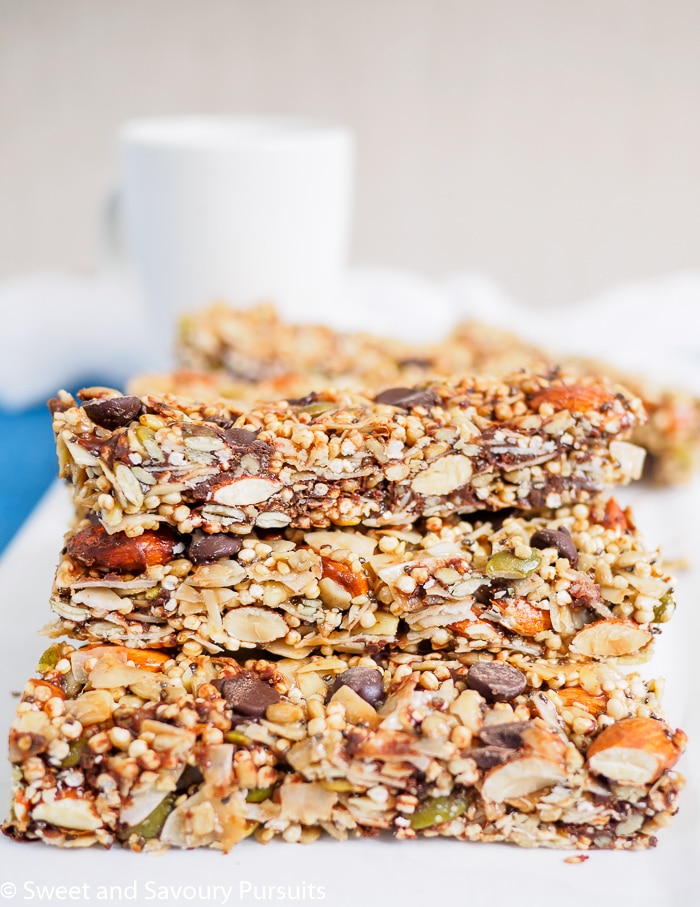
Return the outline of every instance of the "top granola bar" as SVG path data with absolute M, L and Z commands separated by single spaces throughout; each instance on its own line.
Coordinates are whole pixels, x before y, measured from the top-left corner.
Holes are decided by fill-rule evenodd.
M 572 380 L 556 372 L 538 375 L 519 372 L 499 380 L 468 378 L 384 391 L 373 399 L 350 392 L 329 391 L 299 400 L 259 405 L 241 414 L 224 402 L 198 403 L 170 398 L 124 396 L 105 388 L 83 389 L 77 403 L 66 391 L 50 402 L 61 474 L 72 482 L 75 506 L 97 514 L 107 529 L 136 535 L 165 521 L 185 533 L 201 527 L 208 532 L 247 532 L 254 528 L 407 524 L 420 517 L 506 508 L 535 509 L 588 501 L 606 486 L 639 478 L 644 452 L 624 440 L 644 415 L 641 402 L 621 388 L 593 379 Z

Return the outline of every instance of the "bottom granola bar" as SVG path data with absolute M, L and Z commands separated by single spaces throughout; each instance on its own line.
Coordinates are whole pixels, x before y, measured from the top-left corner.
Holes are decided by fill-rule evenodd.
M 49 649 L 39 664 L 39 677 L 28 683 L 10 733 L 10 757 L 16 768 L 11 813 L 3 831 L 16 839 L 37 839 L 63 847 L 120 843 L 135 850 L 178 846 L 228 849 L 250 835 L 263 843 L 278 835 L 288 842 L 310 842 L 324 832 L 338 839 L 389 832 L 402 839 L 423 835 L 561 848 L 641 848 L 655 845 L 657 832 L 675 812 L 683 779 L 673 768 L 686 742 L 682 731 L 672 731 L 660 714 L 656 684 L 602 665 L 560 665 L 514 656 L 509 661 L 400 654 L 383 659 L 339 655 L 277 662 L 202 655 L 192 658 L 110 645 L 77 649 L 62 643 Z

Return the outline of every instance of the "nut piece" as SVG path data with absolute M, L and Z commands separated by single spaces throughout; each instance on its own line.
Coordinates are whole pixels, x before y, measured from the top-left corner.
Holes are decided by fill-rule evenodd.
M 525 597 L 518 597 L 512 601 L 504 602 L 498 599 L 492 599 L 491 603 L 493 607 L 500 611 L 504 618 L 503 625 L 508 629 L 522 636 L 531 637 L 543 631 L 551 629 L 552 623 L 549 611 L 541 609 L 532 604 Z
M 65 707 L 66 712 L 74 717 L 84 726 L 105 722 L 111 718 L 114 705 L 114 700 L 108 691 L 102 689 L 88 691 L 82 694 L 75 699 L 67 701 Z
M 339 702 L 344 706 L 346 720 L 353 725 L 366 725 L 374 730 L 380 722 L 380 717 L 373 706 L 363 698 L 349 686 L 345 685 L 338 688 L 331 698 L 330 702 Z
M 82 831 L 93 831 L 101 827 L 102 822 L 96 813 L 91 802 L 87 800 L 74 797 L 65 797 L 61 799 L 56 799 L 52 802 L 43 802 L 37 805 L 32 811 L 32 820 L 40 821 L 56 827 Z
M 283 486 L 279 483 L 268 479 L 254 477 L 243 477 L 221 486 L 214 491 L 212 497 L 215 502 L 228 506 L 242 506 L 260 503 L 268 499 Z
M 590 770 L 622 784 L 644 785 L 654 783 L 662 773 L 674 766 L 685 746 L 685 734 L 680 731 L 673 732 L 669 726 L 657 719 L 633 717 L 623 719 L 604 729 L 591 745 L 588 751 L 587 763 Z
M 121 531 L 110 535 L 101 525 L 94 525 L 81 530 L 69 539 L 66 546 L 66 553 L 73 560 L 88 568 L 92 567 L 118 573 L 141 573 L 149 566 L 164 565 L 174 558 L 177 546 L 181 544 L 174 533 L 164 525 L 156 531 L 147 530 L 137 537 L 131 538 Z
M 356 573 L 348 566 L 339 562 L 323 556 L 321 557 L 323 578 L 329 578 L 339 585 L 353 597 L 366 594 L 368 590 L 368 583 L 366 574 L 362 573 Z
M 566 773 L 563 767 L 559 764 L 537 756 L 527 756 L 503 764 L 490 770 L 484 780 L 481 793 L 485 800 L 501 802 L 507 799 L 522 797 L 546 787 L 562 782 L 566 779 Z
M 450 454 L 440 458 L 419 474 L 411 483 L 412 490 L 422 495 L 445 495 L 465 485 L 472 476 L 472 464 L 469 458 L 459 454 Z
M 615 657 L 633 654 L 638 652 L 652 640 L 652 634 L 642 629 L 632 622 L 623 620 L 601 620 L 588 625 L 578 632 L 571 641 L 570 648 L 573 652 L 585 656 L 595 658 Z
M 483 700 L 479 693 L 475 690 L 465 690 L 449 705 L 449 712 L 455 715 L 463 725 L 473 733 L 477 733 L 483 722 L 481 707 Z
M 242 642 L 259 643 L 266 643 L 286 636 L 288 629 L 286 622 L 279 614 L 266 608 L 252 606 L 236 608 L 230 611 L 223 617 L 223 625 L 226 632 L 229 636 Z
M 538 410 L 542 404 L 549 404 L 555 411 L 564 410 L 577 413 L 600 409 L 605 403 L 610 403 L 615 399 L 614 395 L 600 387 L 585 385 L 563 385 L 547 387 L 537 393 L 531 398 L 530 403 L 534 410 Z
M 316 552 L 320 552 L 323 547 L 328 546 L 334 549 L 349 549 L 359 556 L 368 559 L 373 555 L 377 546 L 377 539 L 355 532 L 345 532 L 340 530 L 332 531 L 315 531 L 305 532 L 304 537 L 305 542 Z
M 607 697 L 603 694 L 592 694 L 579 687 L 566 687 L 557 690 L 557 694 L 565 707 L 576 707 L 584 709 L 591 715 L 596 716 L 605 711 L 607 704 Z
M 600 524 L 605 528 L 621 533 L 634 529 L 630 517 L 630 511 L 628 507 L 624 512 L 614 498 L 609 498 L 605 505 L 604 513 L 600 520 Z

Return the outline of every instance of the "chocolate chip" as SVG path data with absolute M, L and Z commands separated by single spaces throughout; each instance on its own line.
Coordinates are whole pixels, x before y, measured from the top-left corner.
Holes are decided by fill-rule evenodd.
M 384 698 L 384 691 L 382 675 L 378 670 L 367 667 L 356 666 L 348 669 L 337 676 L 330 692 L 331 696 L 343 686 L 348 686 L 364 700 L 374 706 Z
M 186 765 L 184 770 L 178 780 L 176 789 L 178 793 L 184 792 L 193 785 L 199 786 L 203 781 L 203 775 L 200 767 L 196 765 Z
M 504 747 L 494 746 L 484 746 L 471 749 L 468 754 L 470 758 L 474 759 L 478 767 L 483 770 L 487 770 L 506 761 L 513 756 L 513 750 Z
M 243 673 L 233 677 L 224 678 L 214 681 L 214 685 L 231 708 L 234 713 L 245 718 L 258 718 L 264 715 L 268 706 L 280 700 L 280 695 L 273 687 L 249 673 Z
M 256 440 L 260 430 L 250 430 L 239 428 L 227 428 L 223 433 L 226 439 L 234 448 L 241 449 L 248 449 Z
M 410 409 L 414 407 L 422 407 L 429 408 L 439 403 L 439 398 L 435 392 L 429 389 L 425 390 L 414 388 L 403 388 L 399 387 L 386 390 L 377 395 L 374 399 L 374 403 L 389 405 L 406 409 Z
M 555 548 L 561 557 L 568 560 L 574 569 L 578 563 L 578 553 L 569 531 L 565 526 L 558 530 L 540 529 L 535 532 L 530 540 L 531 547 L 541 549 L 550 548 Z
M 488 702 L 503 701 L 511 701 L 523 692 L 527 685 L 526 677 L 523 672 L 511 666 L 502 663 L 490 662 L 480 662 L 470 666 L 467 675 L 467 685 L 481 694 Z
M 187 550 L 187 557 L 195 564 L 209 563 L 220 559 L 233 557 L 242 548 L 242 541 L 237 537 L 220 534 L 210 535 L 197 531 L 193 535 Z
M 421 357 L 408 357 L 399 360 L 399 366 L 404 368 L 415 367 L 423 369 L 427 369 L 433 366 L 433 360 Z
M 500 747 L 508 749 L 519 749 L 522 745 L 522 734 L 534 725 L 529 721 L 520 721 L 518 722 L 510 722 L 488 725 L 481 728 L 479 732 L 480 739 L 487 745 Z
M 141 400 L 135 396 L 123 396 L 102 400 L 89 401 L 83 404 L 86 415 L 96 424 L 109 430 L 113 430 L 125 426 L 138 417 L 142 408 Z
M 291 399 L 287 401 L 291 406 L 301 407 L 308 406 L 318 401 L 319 397 L 318 393 L 312 392 L 303 397 Z
M 275 447 L 270 443 L 260 440 L 256 440 L 248 449 L 253 455 L 259 457 L 264 464 L 266 465 L 269 459 L 275 452 Z

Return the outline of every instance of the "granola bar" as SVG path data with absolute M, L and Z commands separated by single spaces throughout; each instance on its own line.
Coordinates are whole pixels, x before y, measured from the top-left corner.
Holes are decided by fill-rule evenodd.
M 415 354 L 415 347 L 393 339 L 379 337 L 366 333 L 348 333 L 338 332 L 327 326 L 315 324 L 290 324 L 280 319 L 272 305 L 266 304 L 243 310 L 234 309 L 219 303 L 198 312 L 183 317 L 179 324 L 177 359 L 182 367 L 199 371 L 219 371 L 240 382 L 251 384 L 270 382 L 294 373 L 313 375 L 320 379 L 320 386 L 334 385 L 357 376 L 372 375 L 381 383 L 390 383 L 399 376 Z
M 677 484 L 689 481 L 700 465 L 700 400 L 686 391 L 656 386 L 638 375 L 622 374 L 608 364 L 570 357 L 532 345 L 514 333 L 473 321 L 460 323 L 443 342 L 431 345 L 410 345 L 366 334 L 344 334 L 323 326 L 287 324 L 280 319 L 270 305 L 239 311 L 219 304 L 181 320 L 178 345 L 179 369 L 169 375 L 140 375 L 131 382 L 130 391 L 138 395 L 172 393 L 197 399 L 224 397 L 243 407 L 259 401 L 301 396 L 328 386 L 381 389 L 394 385 L 411 386 L 431 375 L 470 374 L 502 375 L 519 368 L 532 369 L 535 363 L 563 361 L 567 369 L 579 374 L 604 374 L 625 385 L 643 400 L 650 417 L 646 424 L 635 429 L 632 440 L 648 450 L 646 476 L 661 484 Z
M 578 660 L 619 657 L 647 658 L 660 624 L 668 620 L 674 610 L 673 583 L 654 550 L 646 549 L 634 526 L 632 515 L 613 500 L 537 514 L 476 515 L 470 519 L 434 518 L 406 527 L 315 530 L 285 529 L 242 536 L 194 534 L 181 536 L 166 525 L 134 538 L 82 519 L 68 535 L 54 583 L 52 608 L 59 617 L 51 632 L 93 642 L 117 642 L 134 647 L 182 647 L 188 653 L 257 648 L 280 655 L 303 657 L 314 651 L 355 653 L 376 652 L 387 646 L 403 650 L 520 651 L 534 655 Z
M 244 838 L 309 842 L 324 832 L 338 839 L 390 832 L 400 839 L 443 836 L 468 841 L 502 841 L 530 847 L 636 849 L 655 845 L 656 835 L 676 811 L 683 780 L 674 767 L 685 745 L 685 734 L 668 726 L 659 710 L 657 685 L 602 665 L 550 665 L 546 662 L 455 660 L 440 656 L 394 655 L 382 661 L 337 655 L 300 660 L 238 662 L 229 657 L 168 655 L 113 646 L 78 649 L 62 644 L 47 651 L 39 664 L 40 677 L 27 684 L 10 733 L 10 757 L 16 768 L 11 813 L 3 831 L 17 840 L 39 840 L 61 847 L 122 844 L 135 850 L 206 846 L 226 851 Z
M 374 397 L 330 390 L 304 399 L 256 406 L 242 413 L 224 402 L 196 403 L 171 397 L 135 397 L 102 388 L 83 389 L 77 401 L 64 391 L 50 403 L 61 474 L 72 482 L 75 506 L 96 513 L 108 530 L 135 535 L 166 522 L 185 534 L 194 531 L 246 533 L 256 528 L 404 525 L 421 517 L 507 508 L 538 509 L 589 500 L 608 485 L 639 477 L 644 452 L 624 439 L 644 417 L 640 400 L 602 380 L 566 378 L 557 371 L 547 374 L 516 373 L 499 380 L 471 378 L 386 390 Z
M 178 369 L 166 374 L 140 374 L 129 382 L 129 394 L 172 394 L 198 400 L 223 398 L 245 408 L 262 400 L 272 401 L 303 396 L 328 387 L 379 391 L 392 386 L 411 386 L 435 375 L 493 374 L 504 375 L 521 368 L 546 367 L 553 359 L 515 336 L 500 329 L 477 323 L 461 326 L 445 341 L 431 345 L 408 344 L 371 334 L 337 332 L 327 326 L 283 322 L 270 304 L 241 311 L 219 303 L 180 320 L 177 353 Z

